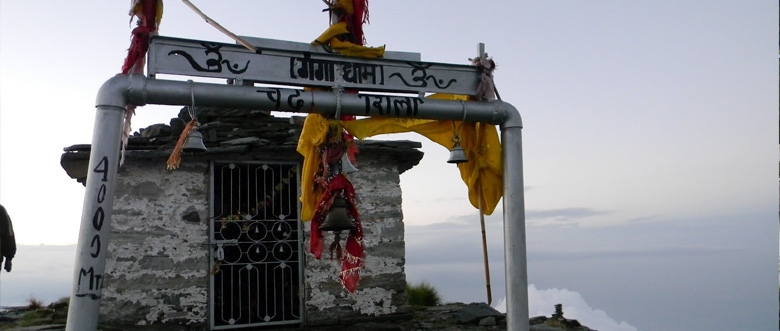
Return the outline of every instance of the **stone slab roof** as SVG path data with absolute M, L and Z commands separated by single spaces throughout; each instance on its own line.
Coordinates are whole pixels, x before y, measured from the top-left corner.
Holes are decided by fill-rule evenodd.
M 285 155 L 289 158 L 303 159 L 295 150 L 305 117 L 296 116 L 288 118 L 271 116 L 269 111 L 204 107 L 195 107 L 198 119 L 201 124 L 198 129 L 202 134 L 207 151 L 197 154 L 198 158 L 213 159 L 223 155 Z M 136 160 L 143 159 L 159 162 L 164 170 L 165 163 L 190 117 L 186 107 L 179 112 L 177 117 L 171 119 L 169 124 L 155 124 L 137 131 L 129 138 L 125 156 L 126 160 Z M 405 141 L 355 140 L 362 156 L 377 153 L 393 156 L 397 161 L 400 174 L 418 164 L 423 156 L 420 142 Z M 61 165 L 70 177 L 85 183 L 91 144 L 78 144 L 63 148 L 64 152 L 61 156 Z M 187 162 L 187 156 L 184 156 L 182 162 Z

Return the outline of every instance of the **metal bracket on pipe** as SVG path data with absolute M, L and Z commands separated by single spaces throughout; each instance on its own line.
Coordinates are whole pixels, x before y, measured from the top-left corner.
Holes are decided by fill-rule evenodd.
M 466 106 L 464 101 L 463 100 L 459 100 L 462 107 L 463 115 L 462 122 L 466 122 Z
M 343 87 L 339 85 L 335 85 L 332 89 L 336 97 L 336 106 L 334 118 L 335 120 L 339 120 L 341 116 L 341 104 L 342 106 L 341 100 L 342 102 L 341 97 L 344 91 Z
M 141 94 L 141 100 L 145 100 L 147 96 L 147 89 L 145 88 L 145 84 L 147 80 L 145 76 L 139 75 L 129 74 L 131 75 L 127 75 L 129 84 L 128 85 L 128 95 L 134 95 L 134 87 L 138 82 L 138 75 L 144 79 L 141 79 L 142 88 L 140 88 Z M 140 104 L 138 103 L 131 103 L 137 106 L 142 106 L 146 104 L 145 102 Z

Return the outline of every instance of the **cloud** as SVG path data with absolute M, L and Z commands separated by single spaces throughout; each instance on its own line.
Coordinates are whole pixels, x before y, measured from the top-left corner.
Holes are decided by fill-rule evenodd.
M 566 221 L 596 216 L 608 215 L 612 213 L 611 211 L 605 211 L 579 207 L 572 207 L 568 208 L 553 209 L 537 210 L 526 210 L 526 220 L 537 219 L 553 219 L 557 221 Z
M 654 219 L 656 219 L 662 216 L 662 214 L 655 214 L 657 215 L 647 216 L 642 216 L 629 219 L 627 222 L 632 223 L 636 223 L 648 221 Z
M 550 261 L 554 260 L 565 261 L 582 261 L 593 259 L 630 258 L 630 259 L 647 258 L 663 258 L 685 256 L 707 256 L 733 254 L 748 253 L 748 249 L 711 246 L 677 245 L 669 245 L 661 247 L 643 247 L 612 249 L 594 249 L 578 251 L 533 250 L 527 253 L 528 259 Z
M 466 216 L 449 218 L 450 222 L 442 223 L 437 223 L 421 226 L 407 226 L 405 236 L 407 263 L 423 263 L 427 264 L 460 263 L 467 261 L 482 262 L 482 243 L 481 230 L 478 216 L 470 215 Z M 486 217 L 486 229 L 487 243 L 493 259 L 500 262 L 503 252 L 503 233 L 502 222 L 499 217 Z
M 539 290 L 532 284 L 528 286 L 529 312 L 529 317 L 540 316 L 550 316 L 554 311 L 554 306 L 561 303 L 563 307 L 564 317 L 571 319 L 576 319 L 582 324 L 592 329 L 601 330 L 628 331 L 637 331 L 638 329 L 624 321 L 619 322 L 608 316 L 606 312 L 602 310 L 591 308 L 579 293 L 565 289 L 556 289 L 558 288 Z M 494 308 L 502 312 L 506 312 L 506 297 L 494 304 Z

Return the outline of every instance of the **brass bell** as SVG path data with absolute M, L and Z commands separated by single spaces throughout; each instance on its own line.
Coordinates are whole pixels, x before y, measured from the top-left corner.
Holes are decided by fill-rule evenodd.
M 319 227 L 320 230 L 338 232 L 345 230 L 352 230 L 355 226 L 348 216 L 347 211 L 347 201 L 342 197 L 336 197 L 330 209 L 323 222 Z
M 447 162 L 450 163 L 454 163 L 456 164 L 461 163 L 468 162 L 468 160 L 462 147 L 460 147 L 459 142 L 455 142 L 455 144 L 450 153 L 450 156 Z
M 207 149 L 203 142 L 203 137 L 201 133 L 196 130 L 192 130 L 189 135 L 184 145 L 182 150 L 185 152 L 193 153 L 206 151 Z
M 342 154 L 341 163 L 341 173 L 345 174 L 350 173 L 357 172 L 358 170 L 349 160 L 347 153 Z

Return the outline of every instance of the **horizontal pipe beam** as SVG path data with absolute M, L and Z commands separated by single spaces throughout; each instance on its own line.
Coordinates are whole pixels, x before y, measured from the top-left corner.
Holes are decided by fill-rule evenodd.
M 99 93 L 97 105 L 111 105 L 120 106 L 123 102 L 138 105 L 150 104 L 171 105 L 191 105 L 194 94 L 194 105 L 201 106 L 265 109 L 287 112 L 333 114 L 338 103 L 341 115 L 398 117 L 443 120 L 463 120 L 465 115 L 465 122 L 482 122 L 496 125 L 504 123 L 518 111 L 509 104 L 501 101 L 485 102 L 464 102 L 417 97 L 419 96 L 338 93 L 331 91 L 215 84 L 149 79 L 141 75 L 118 76 L 112 78 L 102 87 L 101 91 L 113 89 L 120 93 Z M 116 96 L 123 93 L 124 97 Z

